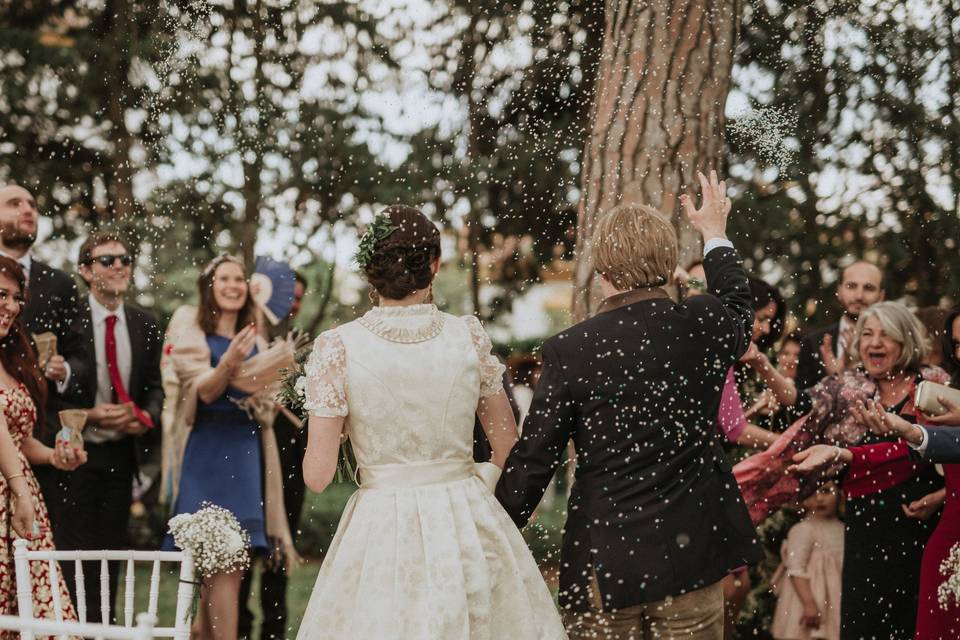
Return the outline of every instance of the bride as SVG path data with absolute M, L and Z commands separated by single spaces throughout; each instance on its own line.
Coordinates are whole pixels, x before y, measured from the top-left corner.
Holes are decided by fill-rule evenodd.
M 358 463 L 360 489 L 350 498 L 322 566 L 297 637 L 304 640 L 359 638 L 436 640 L 481 639 L 555 640 L 567 637 L 549 592 L 524 540 L 491 491 L 518 432 L 502 383 L 503 367 L 491 352 L 490 339 L 474 316 L 456 317 L 439 311 L 429 300 L 431 283 L 439 267 L 440 232 L 419 210 L 393 205 L 378 215 L 362 239 L 357 258 L 381 302 L 364 316 L 318 336 L 307 366 L 306 406 L 310 416 L 308 444 L 303 467 L 305 481 L 314 491 L 322 491 L 334 477 L 341 434 L 349 436 Z M 492 463 L 474 464 L 472 459 L 474 415 L 480 419 L 493 451 Z

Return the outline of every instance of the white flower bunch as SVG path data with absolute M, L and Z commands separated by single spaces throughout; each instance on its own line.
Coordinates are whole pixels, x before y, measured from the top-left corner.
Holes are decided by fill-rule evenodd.
M 940 572 L 946 579 L 942 582 L 938 588 L 938 601 L 942 609 L 947 609 L 950 604 L 951 599 L 956 603 L 960 604 L 960 543 L 956 543 L 951 549 L 948 557 L 943 560 L 940 566 Z
M 300 397 L 305 399 L 305 393 L 306 389 L 307 379 L 305 375 L 300 375 L 296 380 L 294 388 L 296 392 Z
M 227 509 L 204 502 L 196 513 L 177 515 L 169 521 L 169 530 L 172 535 L 176 546 L 192 555 L 197 573 L 203 578 L 219 573 L 227 573 L 248 569 L 250 562 L 248 551 L 250 544 L 250 538 L 247 532 L 243 530 L 234 514 Z

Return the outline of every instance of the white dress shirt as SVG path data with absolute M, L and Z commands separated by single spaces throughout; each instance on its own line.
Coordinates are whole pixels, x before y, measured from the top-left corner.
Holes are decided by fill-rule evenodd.
M 132 354 L 130 340 L 123 305 L 112 311 L 100 304 L 92 294 L 88 298 L 90 307 L 95 350 L 97 385 L 95 404 L 113 403 L 113 389 L 107 364 L 105 340 L 107 315 L 116 315 L 118 319 L 114 327 L 118 370 L 125 389 L 129 392 L 129 383 L 132 364 Z M 84 440 L 93 443 L 99 443 L 118 440 L 124 437 L 124 433 L 99 428 L 95 425 L 90 425 L 84 431 Z
M 705 256 L 710 253 L 714 249 L 724 247 L 733 249 L 734 245 L 729 239 L 720 237 L 715 237 L 705 241 L 703 255 Z
M 849 345 L 846 344 L 845 334 L 848 330 L 852 331 L 857 325 L 845 315 L 842 315 L 839 324 L 839 330 L 837 344 L 837 349 L 836 353 L 838 360 L 842 361 L 845 353 Z

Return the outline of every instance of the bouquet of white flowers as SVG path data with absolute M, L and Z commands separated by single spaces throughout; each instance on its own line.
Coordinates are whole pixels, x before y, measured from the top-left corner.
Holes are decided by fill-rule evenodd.
M 950 604 L 951 599 L 960 604 L 960 543 L 953 545 L 948 556 L 943 560 L 940 566 L 940 573 L 947 578 L 941 583 L 938 589 L 938 600 L 942 609 L 947 609 Z
M 204 502 L 196 513 L 176 515 L 169 521 L 169 530 L 177 547 L 190 553 L 194 561 L 197 574 L 202 578 L 221 573 L 228 573 L 248 569 L 250 562 L 248 550 L 251 544 L 249 535 L 241 526 L 234 514 L 227 509 Z

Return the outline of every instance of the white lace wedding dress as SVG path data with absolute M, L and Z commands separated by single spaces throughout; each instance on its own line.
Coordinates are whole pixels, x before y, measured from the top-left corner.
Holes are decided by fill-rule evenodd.
M 554 640 L 566 638 L 556 607 L 522 536 L 479 475 L 472 459 L 474 418 L 479 399 L 501 391 L 503 367 L 491 353 L 491 342 L 475 317 L 460 318 L 440 312 L 432 305 L 377 307 L 359 319 L 319 335 L 307 365 L 307 409 L 312 416 L 343 417 L 359 466 L 360 489 L 350 498 L 322 567 L 298 633 L 298 639 L 457 640 Z

